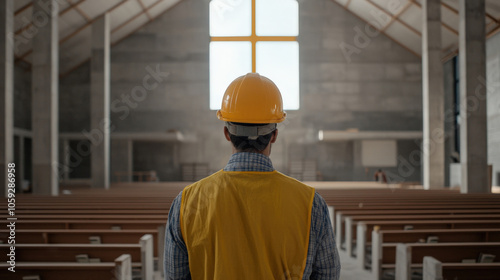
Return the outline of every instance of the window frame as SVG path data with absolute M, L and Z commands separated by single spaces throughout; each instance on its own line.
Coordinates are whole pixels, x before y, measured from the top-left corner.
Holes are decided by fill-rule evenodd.
M 298 34 L 295 36 L 269 36 L 257 35 L 256 24 L 256 4 L 257 0 L 251 0 L 251 34 L 248 36 L 210 36 L 210 42 L 251 42 L 251 72 L 257 73 L 257 43 L 262 42 L 297 42 L 298 45 Z M 297 100 L 298 104 L 296 109 L 292 109 L 288 108 L 287 110 L 298 110 L 300 107 L 300 81 L 298 81 L 298 93 Z M 297 74 L 300 78 L 300 64 L 298 56 L 297 61 L 299 69 Z M 299 19 L 299 14 L 297 11 L 297 22 Z M 212 97 L 212 93 L 210 90 L 210 100 Z M 209 2 L 215 1 L 219 1 L 217 0 L 212 0 Z M 298 0 L 294 0 L 298 4 Z M 210 108 L 212 110 L 218 110 L 214 109 Z M 211 61 L 208 63 L 212 63 Z

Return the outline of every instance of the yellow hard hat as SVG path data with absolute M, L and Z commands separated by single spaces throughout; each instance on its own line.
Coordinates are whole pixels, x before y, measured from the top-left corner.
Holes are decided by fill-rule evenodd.
M 246 123 L 279 123 L 285 120 L 287 114 L 283 110 L 283 103 L 281 94 L 277 86 L 269 79 L 256 73 L 249 73 L 235 79 L 227 88 L 223 97 L 221 109 L 217 113 L 217 117 L 221 120 L 229 122 Z

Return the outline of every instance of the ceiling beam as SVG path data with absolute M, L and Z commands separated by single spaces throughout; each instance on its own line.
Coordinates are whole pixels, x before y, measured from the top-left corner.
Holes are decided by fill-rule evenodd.
M 453 7 L 443 2 L 441 2 L 441 5 L 457 15 L 459 15 L 459 11 L 457 10 Z
M 141 16 L 148 13 L 148 11 L 155 7 L 156 6 L 164 0 L 159 0 L 161 1 L 158 1 L 146 8 L 141 11 L 134 16 L 118 26 L 111 31 L 111 33 L 113 33 L 117 31 L 136 19 Z M 152 19 L 149 19 L 148 22 L 151 22 Z
M 63 10 L 59 13 L 59 16 L 61 16 L 68 12 L 82 3 L 87 0 L 79 0 L 79 1 L 75 3 L 70 5 L 70 6 Z M 28 29 L 33 26 L 33 23 L 31 21 L 30 23 L 22 27 L 16 31 L 15 30 L 15 35 L 18 35 Z
M 416 29 L 405 22 L 398 18 L 395 18 L 395 20 L 419 36 L 421 36 L 421 32 L 417 30 Z M 391 17 L 392 17 L 392 14 L 376 3 L 370 0 L 365 0 L 373 6 L 386 14 Z
M 398 13 L 392 16 L 391 15 L 391 19 L 388 24 L 381 29 L 381 31 L 385 31 L 391 24 L 399 18 L 399 16 L 400 16 L 412 6 L 412 1 L 409 1 Z
M 65 37 L 66 38 L 61 39 L 59 43 L 61 44 L 67 41 L 75 36 L 88 27 L 92 25 L 96 20 L 100 18 L 101 17 L 96 17 L 85 24 L 76 30 L 72 33 Z M 102 13 L 102 14 L 109 13 L 120 7 L 129 0 L 122 0 L 122 1 L 116 4 Z
M 180 0 L 161 13 L 157 15 L 147 22 L 139 26 L 133 30 L 127 35 L 112 43 L 111 46 L 114 46 L 118 44 L 127 38 L 132 34 L 139 30 L 149 23 L 153 21 L 157 18 L 173 8 L 183 1 L 181 0 Z M 67 75 L 77 69 L 81 66 L 91 60 L 89 59 L 91 58 L 87 58 L 82 61 L 67 71 L 61 74 L 60 75 L 60 79 L 61 78 Z M 163 0 L 159 0 L 157 3 L 160 2 L 165 1 Z M 156 4 L 151 5 L 149 8 L 153 8 L 151 7 Z
M 76 6 L 73 8 L 87 21 L 85 22 L 89 22 L 91 19 L 80 7 Z M 71 6 L 73 0 L 67 0 L 67 1 Z
M 486 36 L 486 38 L 489 38 L 496 34 L 500 31 L 500 25 L 497 25 L 496 27 L 489 32 L 488 33 Z
M 458 55 L 458 47 L 459 46 L 455 45 L 455 49 L 454 50 L 450 50 L 448 54 L 445 55 L 441 60 L 443 63 L 449 60 Z
M 154 17 L 149 21 L 141 25 L 132 31 L 127 35 L 113 43 L 112 42 L 112 46 L 113 46 L 119 43 L 124 40 L 132 34 L 139 30 L 146 25 L 173 8 L 183 1 L 181 0 L 179 0 L 174 4 L 161 13 Z M 165 0 L 161 0 L 159 2 L 163 1 Z M 151 6 L 150 7 L 151 9 Z
M 441 5 L 445 7 L 449 10 L 456 14 L 457 15 L 459 15 L 459 11 L 453 7 L 446 3 L 445 2 L 441 2 Z M 498 19 L 497 19 L 489 13 L 485 12 L 486 17 L 493 21 L 497 23 L 500 23 Z
M 96 17 L 79 28 L 70 34 L 59 41 L 59 44 L 61 44 L 72 38 L 88 27 L 95 21 L 100 17 Z M 106 13 L 111 12 L 122 5 L 129 0 L 122 0 L 122 1 L 103 12 L 103 14 Z M 16 59 L 16 60 L 20 59 L 24 59 L 27 56 L 33 52 L 33 50 L 31 49 L 23 54 L 17 58 Z M 84 1 L 86 0 L 82 0 L 80 1 Z
M 459 35 L 458 31 L 453 28 L 445 23 L 443 22 L 441 22 L 441 25 L 446 29 L 458 36 Z
M 492 18 L 492 22 L 488 24 L 488 26 L 491 24 L 496 24 L 496 27 L 494 28 L 486 34 L 486 39 L 488 39 L 500 32 L 500 19 L 498 19 Z M 442 61 L 445 62 L 459 54 L 459 48 L 458 44 L 459 43 L 455 44 L 453 50 L 450 50 L 448 54 L 444 57 L 443 57 Z M 453 9 L 452 7 L 449 8 Z M 450 49 L 452 49 L 451 46 Z
M 141 1 L 143 0 L 137 0 L 143 11 L 147 10 L 146 9 L 146 8 L 143 2 Z M 149 20 L 151 21 L 152 19 L 151 15 L 146 11 L 145 13 Z M 160 2 L 159 0 L 158 2 Z
M 381 33 L 396 43 L 409 52 L 418 57 L 420 57 L 420 54 L 419 54 L 408 47 L 388 34 L 384 31 L 380 31 L 380 33 Z M 347 8 L 340 4 L 334 0 L 331 1 L 335 3 L 338 5 L 343 8 L 357 18 L 369 25 L 372 26 L 372 25 L 363 18 L 354 13 Z M 373 27 L 377 29 L 374 25 Z
M 15 11 L 14 15 L 16 16 L 32 6 L 33 5 L 33 1 L 30 1 L 30 2 L 22 7 L 16 11 Z
M 448 30 L 454 34 L 458 36 L 458 30 L 455 29 L 447 24 L 446 24 L 442 19 L 441 24 L 444 28 Z M 414 0 L 409 0 L 411 1 L 418 7 L 421 9 L 422 9 L 422 8 L 421 4 L 417 2 Z

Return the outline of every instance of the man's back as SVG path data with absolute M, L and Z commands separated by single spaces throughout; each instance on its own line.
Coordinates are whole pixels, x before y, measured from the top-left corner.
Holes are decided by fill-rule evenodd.
M 294 271 L 304 271 L 308 247 L 312 205 L 315 193 L 314 189 L 278 172 L 233 172 L 219 171 L 213 175 L 186 188 L 183 192 L 180 219 L 182 233 L 188 252 L 192 279 L 242 279 L 242 275 L 247 279 L 285 279 Z

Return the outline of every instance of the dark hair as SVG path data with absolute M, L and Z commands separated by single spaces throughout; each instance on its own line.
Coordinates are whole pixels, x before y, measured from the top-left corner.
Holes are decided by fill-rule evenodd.
M 268 134 L 259 136 L 254 140 L 250 139 L 246 136 L 237 136 L 230 134 L 230 138 L 233 145 L 238 152 L 260 152 L 264 150 L 268 145 L 271 139 L 274 131 Z M 259 124 L 237 123 L 232 123 L 236 125 L 251 126 L 261 126 L 266 124 Z

